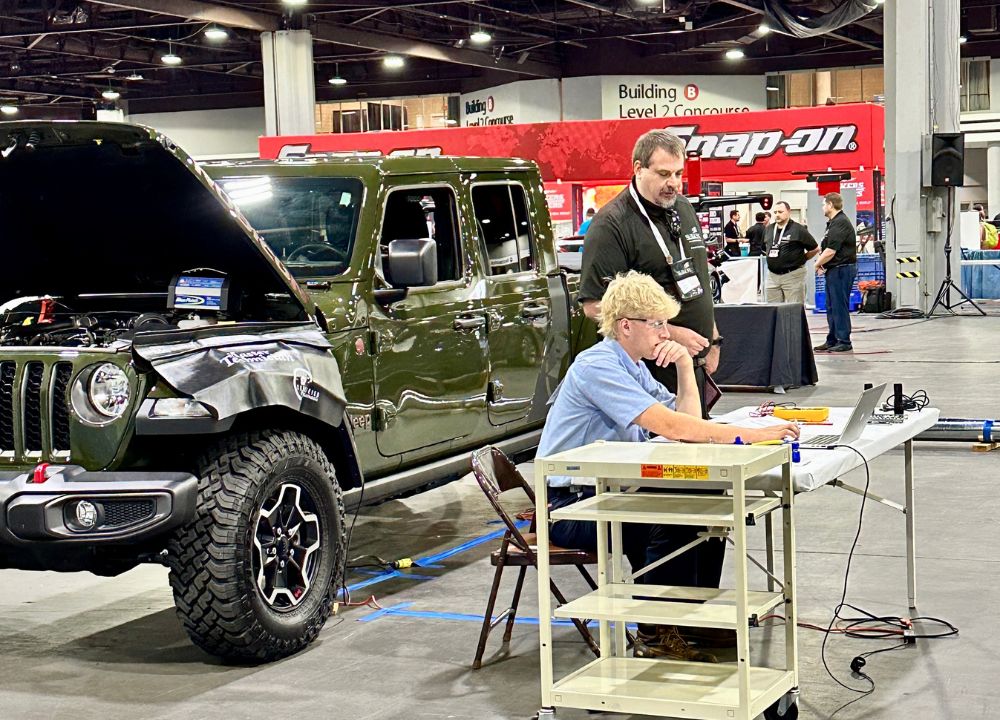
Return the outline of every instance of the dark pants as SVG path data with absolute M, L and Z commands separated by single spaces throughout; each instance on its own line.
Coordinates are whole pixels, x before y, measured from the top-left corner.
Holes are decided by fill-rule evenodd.
M 636 583 L 718 588 L 721 577 L 725 541 L 712 539 L 637 578 Z M 696 539 L 701 527 L 629 523 L 622 523 L 623 550 L 630 562 L 633 572 L 669 554 Z M 553 523 L 550 533 L 551 542 L 560 547 L 586 550 L 593 552 L 597 550 L 597 531 L 595 522 L 587 521 L 564 520 Z M 557 509 L 578 501 L 578 496 L 552 487 L 550 493 L 550 509 Z
M 826 340 L 826 344 L 831 347 L 839 344 L 851 345 L 850 295 L 856 275 L 857 268 L 855 263 L 829 268 L 826 273 L 826 292 L 827 318 L 829 330 Z

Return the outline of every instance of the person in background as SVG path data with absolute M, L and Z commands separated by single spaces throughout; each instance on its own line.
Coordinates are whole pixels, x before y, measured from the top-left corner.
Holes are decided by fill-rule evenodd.
M 589 228 L 583 254 L 579 298 L 586 316 L 598 322 L 601 314 L 601 299 L 610 280 L 618 274 L 634 269 L 653 277 L 670 296 L 681 301 L 681 310 L 672 324 L 671 338 L 686 348 L 695 360 L 695 374 L 701 393 L 705 391 L 706 377 L 717 370 L 722 339 L 716 328 L 706 249 L 700 222 L 691 204 L 681 193 L 686 150 L 685 141 L 667 130 L 652 130 L 639 137 L 633 149 L 633 177 L 628 187 L 601 208 Z M 662 367 L 652 364 L 650 369 L 656 379 L 673 392 L 677 391 L 677 377 L 673 364 Z
M 680 306 L 652 277 L 633 271 L 614 277 L 603 294 L 599 330 L 605 339 L 578 355 L 552 397 L 537 453 L 539 458 L 599 441 L 645 442 L 651 432 L 676 441 L 732 443 L 738 438 L 747 443 L 798 437 L 798 427 L 790 423 L 751 429 L 716 424 L 701 419 L 701 406 L 692 357 L 685 347 L 671 338 L 673 328 L 668 321 L 677 316 Z M 706 629 L 640 624 L 634 650 L 635 657 L 664 657 L 715 663 L 715 656 L 690 646 L 689 639 L 705 646 L 733 644 L 733 631 L 705 632 Z M 638 583 L 698 587 L 718 587 L 724 542 L 705 542 L 637 578 Z M 659 560 L 698 538 L 701 527 L 625 523 L 622 527 L 623 545 L 633 571 Z M 592 551 L 598 548 L 595 522 L 563 520 L 552 524 L 550 538 L 559 547 Z M 580 478 L 549 476 L 548 500 L 553 511 L 594 495 L 593 483 L 574 485 L 583 482 Z M 643 360 L 675 367 L 678 382 L 676 394 L 655 380 Z
M 819 253 L 819 246 L 806 227 L 790 219 L 790 207 L 787 202 L 779 201 L 774 205 L 776 222 L 767 228 L 766 234 L 768 271 L 766 286 L 766 302 L 784 302 L 804 304 L 805 298 L 805 265 L 808 259 Z
M 585 220 L 581 224 L 578 230 L 578 235 L 584 235 L 587 231 L 596 213 L 595 208 L 588 208 L 585 214 Z
M 760 256 L 764 254 L 766 246 L 765 237 L 767 222 L 767 213 L 763 212 L 757 212 L 755 216 L 755 224 L 747 230 L 747 238 L 749 242 L 748 256 Z
M 764 212 L 765 218 L 765 226 L 770 225 L 772 221 L 772 214 L 769 210 Z
M 729 214 L 729 221 L 724 228 L 725 246 L 724 248 L 726 253 L 733 257 L 740 257 L 741 254 L 739 240 L 741 237 L 740 229 L 738 224 L 740 220 L 740 214 L 738 210 L 732 210 Z
M 853 350 L 851 339 L 850 296 L 857 272 L 856 239 L 853 225 L 843 212 L 843 199 L 839 193 L 828 193 L 824 198 L 823 211 L 828 220 L 826 233 L 822 242 L 822 251 L 816 261 L 815 270 L 818 276 L 825 275 L 828 333 L 825 343 L 815 347 L 815 351 L 846 352 Z

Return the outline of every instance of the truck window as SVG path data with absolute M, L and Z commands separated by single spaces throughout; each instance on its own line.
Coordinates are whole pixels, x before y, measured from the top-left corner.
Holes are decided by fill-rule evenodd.
M 438 281 L 458 280 L 461 276 L 461 268 L 457 227 L 457 215 L 455 194 L 449 186 L 399 189 L 392 192 L 387 197 L 380 244 L 381 258 L 387 256 L 389 242 L 396 239 L 411 239 L 432 238 L 437 245 Z M 385 279 L 392 283 L 391 276 Z
M 472 190 L 473 205 L 478 228 L 486 249 L 491 276 L 532 270 L 537 267 L 533 248 L 526 196 L 523 186 L 515 183 L 476 185 Z
M 271 249 L 295 276 L 339 275 L 347 269 L 353 248 L 363 189 L 362 182 L 356 178 L 315 178 L 254 175 L 224 177 L 218 183 Z

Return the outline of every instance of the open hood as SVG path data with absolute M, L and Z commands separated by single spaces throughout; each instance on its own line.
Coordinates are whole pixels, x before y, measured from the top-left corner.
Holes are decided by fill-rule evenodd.
M 209 269 L 228 276 L 244 314 L 233 319 L 263 320 L 270 319 L 303 320 L 312 308 L 307 296 L 234 206 L 195 163 L 169 140 L 148 128 L 115 123 L 26 121 L 0 124 L 0 245 L 4 260 L 0 290 L 0 305 L 15 298 L 50 295 L 61 298 L 95 294 L 166 294 L 173 276 L 197 269 Z M 280 313 L 268 315 L 267 307 L 281 306 Z

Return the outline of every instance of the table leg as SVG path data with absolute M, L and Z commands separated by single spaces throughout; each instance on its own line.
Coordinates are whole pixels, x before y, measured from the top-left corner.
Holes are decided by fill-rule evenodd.
M 905 510 L 907 567 L 907 583 L 909 607 L 916 608 L 916 557 L 914 490 L 913 440 L 909 438 L 904 445 Z
M 765 537 L 766 557 L 765 561 L 768 574 L 767 583 L 768 592 L 773 592 L 775 587 L 773 576 L 774 572 L 774 556 L 773 527 L 772 514 L 768 513 L 765 517 Z
M 542 707 L 552 707 L 553 662 L 552 657 L 552 636 L 551 625 L 552 615 L 550 581 L 550 569 L 548 553 L 549 539 L 547 496 L 548 495 L 547 478 L 544 463 L 536 461 L 534 465 L 536 505 L 536 535 L 538 552 L 537 557 L 539 630 L 540 646 L 540 678 Z

